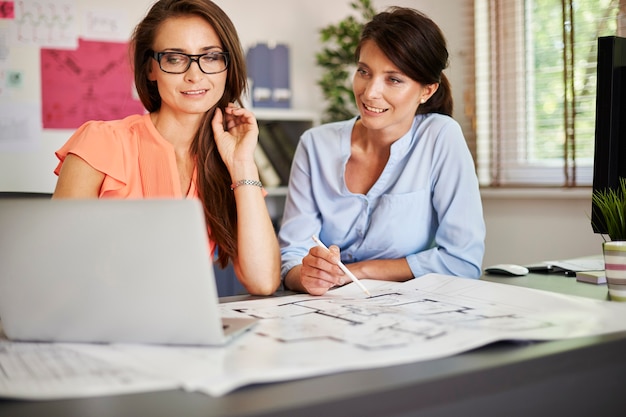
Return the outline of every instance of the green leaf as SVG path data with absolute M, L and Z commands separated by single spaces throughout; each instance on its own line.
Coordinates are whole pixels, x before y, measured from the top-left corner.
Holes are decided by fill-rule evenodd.
M 626 240 L 626 178 L 620 178 L 620 186 L 616 189 L 597 190 L 592 195 L 592 201 L 594 206 L 598 209 L 600 224 L 594 224 L 601 229 L 605 227 L 611 240 L 615 241 L 622 240 Z
M 354 99 L 350 83 L 354 64 L 354 55 L 363 26 L 374 17 L 377 11 L 373 8 L 371 0 L 355 0 L 350 3 L 351 8 L 356 12 L 357 16 L 350 15 L 338 22 L 319 29 L 320 39 L 323 45 L 322 50 L 315 55 L 317 65 L 322 68 L 322 77 L 318 82 L 326 102 L 325 113 L 323 117 L 324 121 L 334 121 L 345 120 L 353 117 L 357 114 Z

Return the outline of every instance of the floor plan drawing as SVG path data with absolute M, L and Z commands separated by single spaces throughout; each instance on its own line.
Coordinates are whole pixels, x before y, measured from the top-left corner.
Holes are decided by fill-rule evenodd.
M 258 331 L 258 333 L 285 343 L 295 343 L 315 339 L 325 338 L 366 350 L 395 348 L 416 343 L 426 343 L 432 340 L 446 336 L 460 328 L 502 331 L 517 331 L 544 328 L 553 325 L 548 321 L 525 317 L 520 313 L 470 300 L 453 302 L 440 300 L 436 295 L 414 290 L 403 291 L 381 292 L 364 299 L 356 298 L 352 299 L 346 298 L 337 299 L 324 297 L 294 301 L 276 306 L 239 308 L 235 311 L 252 317 L 281 321 L 279 333 Z
M 78 379 L 98 377 L 99 391 L 103 395 L 112 392 L 150 390 L 177 387 L 219 397 L 246 385 L 283 381 L 339 372 L 398 365 L 452 356 L 496 342 L 505 341 L 529 343 L 626 331 L 626 304 L 595 300 L 478 280 L 433 274 L 402 283 L 362 280 L 372 296 L 368 297 L 354 284 L 330 291 L 323 296 L 298 294 L 275 297 L 252 297 L 219 305 L 224 317 L 254 317 L 260 320 L 254 328 L 221 347 L 177 347 L 149 345 L 40 344 L 36 353 L 37 364 L 58 370 L 55 358 L 60 348 L 64 350 L 63 361 L 80 360 L 84 363 L 97 363 L 111 375 L 124 375 L 125 387 L 119 381 L 85 373 Z M 75 376 L 30 379 L 26 376 L 16 380 L 12 375 L 27 375 L 14 366 L 31 366 L 23 360 L 32 354 L 27 345 L 0 339 L 0 369 L 3 362 L 13 366 L 11 374 L 0 373 L 0 396 L 23 398 L 64 398 L 83 395 L 84 389 Z

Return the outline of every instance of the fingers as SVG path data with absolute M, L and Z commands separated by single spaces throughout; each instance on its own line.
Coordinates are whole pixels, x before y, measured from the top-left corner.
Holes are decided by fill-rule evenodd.
M 256 123 L 256 119 L 254 115 L 250 110 L 237 106 L 233 103 L 229 103 L 227 107 L 224 110 L 227 116 L 227 121 L 232 120 L 236 120 L 241 123 L 254 124 Z
M 340 261 L 340 250 L 338 246 L 336 245 L 331 245 L 329 248 L 330 257 L 328 260 L 333 263 L 336 264 Z
M 232 102 L 227 107 L 223 109 L 223 118 L 225 129 L 229 134 L 237 140 L 244 140 L 256 143 L 258 136 L 258 126 L 254 114 L 249 110 L 235 106 Z
M 224 133 L 223 118 L 223 114 L 221 110 L 222 109 L 216 108 L 215 111 L 213 118 L 211 122 L 212 128 L 214 133 L 214 137 L 218 137 L 222 135 Z
M 226 130 L 229 130 L 239 125 L 245 124 L 252 125 L 256 125 L 256 119 L 253 113 L 247 109 L 236 106 L 234 103 L 229 103 L 227 107 L 223 109 L 217 108 L 215 109 L 215 113 L 212 122 L 212 126 L 214 130 L 218 129 L 224 132 L 224 120 L 226 123 Z
M 339 260 L 339 248 L 330 246 L 329 250 L 318 247 L 312 247 L 309 252 L 303 259 L 300 274 L 302 284 L 311 295 L 322 295 L 331 288 L 345 284 L 344 277 L 345 276 L 337 264 Z

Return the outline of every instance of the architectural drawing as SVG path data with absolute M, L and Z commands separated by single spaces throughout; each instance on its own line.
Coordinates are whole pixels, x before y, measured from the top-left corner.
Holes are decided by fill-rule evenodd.
M 259 330 L 256 332 L 284 343 L 295 343 L 323 338 L 349 344 L 360 349 L 386 349 L 402 347 L 417 343 L 423 343 L 444 337 L 460 329 L 470 330 L 515 331 L 540 329 L 552 326 L 548 321 L 526 317 L 518 312 L 470 301 L 457 303 L 440 300 L 436 294 L 425 294 L 420 291 L 411 290 L 407 291 L 381 292 L 368 298 L 358 299 L 310 298 L 267 307 L 246 307 L 235 309 L 240 313 L 267 320 L 280 320 L 279 332 Z
M 119 366 L 123 362 L 119 360 L 102 359 L 88 353 L 89 347 L 85 345 L 86 350 L 75 350 L 63 344 L 9 342 L 0 338 L 0 396 L 5 397 L 32 399 L 57 399 L 109 394 L 147 391 L 176 388 L 176 384 L 149 374 L 143 374 L 128 366 Z
M 0 340 L 0 370 L 4 363 L 27 367 L 32 362 L 50 369 L 77 369 L 83 373 L 79 379 L 71 373 L 51 378 L 31 378 L 13 367 L 10 374 L 0 372 L 0 397 L 27 398 L 62 398 L 85 395 L 84 377 L 98 386 L 89 386 L 91 393 L 137 392 L 175 387 L 219 397 L 248 384 L 283 381 L 345 371 L 399 365 L 451 356 L 499 341 L 538 341 L 590 336 L 625 331 L 626 304 L 587 299 L 491 282 L 434 274 L 430 274 L 404 283 L 362 281 L 372 295 L 368 297 L 353 283 L 320 297 L 302 294 L 279 297 L 264 297 L 221 304 L 221 314 L 226 317 L 256 317 L 260 322 L 252 329 L 223 347 L 174 347 L 150 345 L 41 344 L 36 352 L 30 352 L 28 344 L 13 343 Z M 98 365 L 105 373 L 89 374 L 83 363 Z M 57 356 L 60 347 L 76 353 Z M 108 376 L 122 375 L 126 384 Z

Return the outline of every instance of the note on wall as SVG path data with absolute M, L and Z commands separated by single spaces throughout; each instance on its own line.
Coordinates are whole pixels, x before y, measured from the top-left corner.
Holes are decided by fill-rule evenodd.
M 81 38 L 89 40 L 120 41 L 127 41 L 131 35 L 127 29 L 129 24 L 127 14 L 120 10 L 107 9 L 101 8 L 91 8 L 83 12 L 82 19 L 82 23 Z
M 12 19 L 15 17 L 14 10 L 14 1 L 0 1 L 0 19 Z
M 8 63 L 9 49 L 7 40 L 6 31 L 4 28 L 0 27 L 0 99 L 7 95 L 7 87 L 8 67 Z
M 73 48 L 77 47 L 78 31 L 78 21 L 76 15 L 75 2 L 70 0 L 19 0 L 14 2 L 14 11 L 15 15 L 13 29 L 13 41 L 18 45 L 35 45 L 44 47 L 67 48 Z
M 41 123 L 38 105 L 33 103 L 25 103 L 14 102 L 10 103 L 0 103 L 0 152 L 9 151 L 31 151 L 37 149 L 40 143 L 40 135 Z
M 44 128 L 55 129 L 75 129 L 88 120 L 108 120 L 119 119 L 131 114 L 143 113 L 144 109 L 140 101 L 133 96 L 134 87 L 128 52 L 128 47 L 126 43 L 87 41 L 80 39 L 77 51 L 41 48 L 42 119 Z

